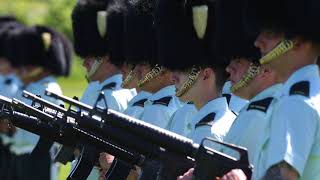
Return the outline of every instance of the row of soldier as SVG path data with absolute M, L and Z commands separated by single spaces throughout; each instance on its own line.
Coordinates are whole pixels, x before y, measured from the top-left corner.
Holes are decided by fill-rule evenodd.
M 49 89 L 61 95 L 62 91 L 55 78 L 61 76 L 68 76 L 70 71 L 72 52 L 72 44 L 65 36 L 48 27 L 39 25 L 28 27 L 21 23 L 15 18 L 11 16 L 4 16 L 0 18 L 0 37 L 1 45 L 0 49 L 1 83 L 0 94 L 9 97 L 19 99 L 30 104 L 30 100 L 24 98 L 22 95 L 23 90 L 25 90 L 44 96 L 44 90 Z M 51 157 L 57 151 L 58 145 L 56 144 L 48 151 L 40 157 L 32 153 L 40 138 L 36 135 L 22 129 L 16 128 L 5 120 L 1 120 L 1 164 L 0 179 L 34 179 L 36 173 L 28 173 L 35 168 L 40 170 L 37 175 L 43 179 L 56 179 L 57 175 L 57 164 L 51 164 Z M 55 99 L 49 99 L 54 102 L 59 103 Z
M 108 107 L 146 122 L 190 138 L 198 144 L 203 138 L 209 137 L 248 148 L 250 162 L 254 167 L 251 179 L 319 179 L 320 166 L 319 137 L 319 70 L 316 64 L 319 53 L 319 28 L 316 23 L 320 6 L 318 2 L 310 0 L 301 1 L 297 0 L 290 1 L 224 0 L 183 1 L 175 0 L 79 0 L 72 13 L 72 23 L 74 35 L 74 47 L 76 54 L 82 58 L 88 73 L 86 77 L 90 82 L 80 101 L 92 105 L 96 103 L 100 91 L 104 92 Z M 70 49 L 64 38 L 53 31 L 39 27 L 19 27 L 20 30 L 6 30 L 8 59 L 17 69 L 37 65 L 32 60 L 41 59 L 39 63 L 43 70 L 35 69 L 37 73 L 27 70 L 38 78 L 40 73 L 49 72 L 54 75 L 66 75 L 70 64 Z M 111 175 L 117 173 L 117 179 L 155 179 L 158 171 L 162 165 L 156 161 L 148 161 L 142 169 L 130 170 L 125 164 L 117 163 L 117 158 L 103 152 L 100 157 L 100 168 L 92 172 L 89 178 L 110 179 Z M 241 170 L 232 170 L 221 179 L 248 179 Z M 213 148 L 236 158 L 235 153 L 223 147 L 212 145 Z M 192 179 L 192 168 L 177 179 Z M 27 90 L 41 95 L 45 89 L 36 87 L 37 91 L 32 91 L 28 84 L 24 82 Z M 41 51 L 46 56 L 33 55 Z M 51 61 L 50 55 L 55 56 L 56 61 Z M 40 165 L 44 162 L 33 162 Z

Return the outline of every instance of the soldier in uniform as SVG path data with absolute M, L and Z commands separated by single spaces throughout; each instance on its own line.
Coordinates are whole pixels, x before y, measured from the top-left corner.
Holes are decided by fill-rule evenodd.
M 263 56 L 260 60 L 260 63 L 272 69 L 277 74 L 276 79 L 280 82 L 284 82 L 281 90 L 277 92 L 278 99 L 275 104 L 270 104 L 271 107 L 263 108 L 266 103 L 260 104 L 254 104 L 248 107 L 257 108 L 268 111 L 272 107 L 272 111 L 261 138 L 255 139 L 257 144 L 260 148 L 254 158 L 255 168 L 252 179 L 319 179 L 319 150 L 318 146 L 319 140 L 319 110 L 318 106 L 319 82 L 319 71 L 316 62 L 319 55 L 319 26 L 314 26 L 314 22 L 319 18 L 319 13 L 320 4 L 315 1 L 271 1 L 260 1 L 258 2 L 250 0 L 246 2 L 246 20 L 251 32 L 258 35 L 254 45 L 259 48 Z M 246 179 L 240 170 L 233 170 L 222 179 Z M 265 14 L 272 8 L 273 13 Z M 257 136 L 255 133 L 250 136 Z M 273 6 L 276 2 L 278 6 Z
M 21 63 L 17 74 L 25 84 L 25 90 L 35 94 L 38 94 L 46 99 L 55 103 L 61 104 L 57 101 L 43 95 L 46 89 L 56 93 L 62 93 L 61 89 L 53 76 L 67 76 L 69 73 L 71 61 L 71 55 L 72 51 L 65 51 L 71 47 L 69 42 L 62 35 L 47 27 L 43 26 L 33 26 L 13 30 L 9 34 L 7 39 L 9 54 L 8 58 Z M 13 144 L 11 149 L 17 156 L 15 162 L 15 171 L 13 173 L 11 178 L 23 179 L 57 179 L 57 170 L 54 164 L 51 164 L 51 159 L 50 154 L 54 154 L 56 146 L 52 146 L 53 142 L 49 142 L 36 135 L 21 129 L 18 129 L 14 136 Z M 22 91 L 19 91 L 15 97 L 31 105 L 31 100 L 25 99 L 22 95 Z M 32 169 L 37 168 L 36 172 Z M 32 167 L 28 165 L 32 163 Z
M 222 88 L 226 78 L 225 68 L 228 62 L 215 59 L 213 49 L 213 39 L 214 25 L 213 21 L 215 12 L 214 5 L 211 1 L 205 1 L 199 4 L 191 2 L 185 4 L 162 0 L 157 7 L 155 24 L 157 29 L 158 53 L 158 57 L 163 63 L 165 67 L 173 70 L 175 78 L 175 83 L 177 87 L 176 95 L 186 101 L 192 101 L 199 111 L 193 119 L 194 129 L 190 136 L 198 143 L 205 137 L 210 136 L 214 136 L 217 140 L 222 140 L 236 116 L 229 110 L 226 98 L 221 97 Z
M 255 38 L 248 36 L 243 25 L 242 7 L 244 6 L 244 1 L 234 0 L 219 0 L 217 3 L 217 38 L 217 49 L 224 58 L 231 59 L 235 57 L 243 59 L 251 59 L 258 65 L 254 76 L 251 81 L 247 84 L 245 93 L 241 93 L 251 101 L 241 110 L 239 114 L 224 140 L 226 142 L 238 145 L 247 148 L 249 156 L 249 162 L 256 168 L 259 153 L 263 148 L 262 139 L 266 139 L 268 135 L 265 130 L 267 127 L 276 104 L 279 98 L 279 90 L 281 92 L 282 84 L 277 81 L 278 74 L 268 66 L 260 65 L 258 61 L 260 57 L 259 49 L 253 46 Z M 221 151 L 234 157 L 238 157 L 236 153 L 227 148 L 222 148 Z M 233 172 L 224 176 L 224 178 L 228 178 Z M 251 179 L 255 179 L 254 175 Z
M 18 22 L 15 17 L 11 16 L 1 16 L 0 19 L 0 82 L 1 86 L 0 90 L 0 94 L 4 96 L 10 97 L 14 97 L 18 90 L 22 87 L 22 83 L 20 79 L 15 75 L 17 62 L 12 62 L 14 61 L 8 59 L 7 55 L 5 39 L 7 38 L 9 31 L 15 28 L 23 27 L 23 25 Z M 12 136 L 16 131 L 15 127 L 11 125 L 8 121 L 2 119 L 0 122 L 0 169 L 2 169 L 0 173 L 0 179 L 8 179 L 9 173 L 10 175 L 10 170 L 12 166 L 13 158 L 14 157 L 10 151 L 11 142 L 12 140 Z
M 206 137 L 212 137 L 218 140 L 223 140 L 226 135 L 236 116 L 229 108 L 227 102 L 226 98 L 221 96 L 222 87 L 227 77 L 225 70 L 227 62 L 222 59 L 215 58 L 214 46 L 215 16 L 215 7 L 214 2 L 210 1 L 193 2 L 189 1 L 187 3 L 167 0 L 162 0 L 157 4 L 155 25 L 157 30 L 158 52 L 159 60 L 163 62 L 164 66 L 174 71 L 175 82 L 177 89 L 176 95 L 185 101 L 192 101 L 198 110 L 196 114 L 192 119 L 193 130 L 189 136 L 194 142 L 199 143 Z
M 246 10 L 247 15 L 246 18 L 251 31 L 258 35 L 255 42 L 256 47 L 258 47 L 263 56 L 260 60 L 260 64 L 265 64 L 274 70 L 278 75 L 278 80 L 284 82 L 279 101 L 275 106 L 267 129 L 269 136 L 260 143 L 264 144 L 263 148 L 259 155 L 258 164 L 256 168 L 256 175 L 257 179 L 316 179 L 320 178 L 319 170 L 320 166 L 319 136 L 319 95 L 320 91 L 319 72 L 319 68 L 316 63 L 319 53 L 320 36 L 319 35 L 320 26 L 315 23 L 319 20 L 320 5 L 319 1 L 308 0 L 304 1 L 254 1 L 248 0 Z M 272 13 L 265 13 L 271 10 L 272 8 Z
M 87 0 L 80 0 L 72 11 L 72 18 L 75 50 L 78 55 L 84 59 L 83 65 L 87 70 L 87 77 L 91 82 L 84 95 L 82 96 L 81 101 L 93 106 L 98 100 L 100 106 L 104 106 L 102 99 L 100 99 L 100 92 L 103 91 L 107 107 L 116 111 L 123 112 L 127 107 L 129 102 L 136 93 L 131 90 L 122 88 L 122 77 L 121 70 L 125 58 L 124 53 L 123 41 L 124 35 L 124 17 L 125 7 L 122 1 L 109 1 Z M 90 174 L 89 179 L 97 179 L 100 173 L 96 170 Z M 103 153 L 109 159 L 112 163 L 113 157 Z M 75 164 L 79 162 L 75 161 L 72 163 Z M 98 84 L 94 81 L 98 81 Z
M 137 13 L 138 11 L 142 11 L 140 3 L 143 3 L 143 1 L 128 1 L 127 6 L 127 12 L 125 18 L 124 40 L 124 44 L 125 62 L 122 63 L 127 67 L 127 75 L 122 85 L 128 88 L 135 88 L 138 93 L 129 103 L 127 108 L 123 113 L 135 118 L 141 119 L 144 111 L 144 107 L 145 103 L 152 94 L 152 90 L 150 86 L 138 85 L 139 80 L 147 74 L 150 69 L 145 67 L 143 64 L 138 64 L 140 63 L 154 58 L 153 52 L 154 52 L 152 41 L 154 35 L 153 33 L 153 29 L 151 25 L 152 21 L 152 15 L 149 14 Z M 100 159 L 100 163 L 105 169 L 103 175 L 108 179 L 126 179 L 130 171 L 131 167 L 129 167 L 125 164 L 116 159 L 111 164 L 108 162 L 105 154 L 101 154 Z M 131 171 L 132 173 L 128 178 L 137 179 L 132 177 L 133 171 Z M 107 173 L 105 172 L 110 169 Z
M 143 40 L 145 44 L 140 50 L 145 52 L 141 58 L 136 58 L 135 62 L 137 70 L 139 72 L 140 78 L 139 76 L 138 86 L 143 88 L 147 91 L 152 93 L 144 104 L 144 111 L 141 117 L 141 120 L 155 125 L 162 128 L 167 128 L 171 117 L 177 109 L 181 107 L 181 103 L 175 95 L 176 90 L 173 84 L 172 73 L 170 70 L 166 69 L 160 65 L 155 55 L 157 54 L 155 47 L 156 42 L 155 39 L 155 29 L 153 24 L 154 20 L 153 15 L 154 11 L 154 7 L 155 1 L 149 0 L 142 0 L 138 1 L 132 1 L 135 14 L 127 15 L 129 20 L 132 16 L 131 25 L 132 26 L 140 21 L 142 23 L 139 23 L 141 31 L 138 29 L 134 30 L 136 35 L 129 33 L 132 30 L 128 29 L 128 37 L 133 38 L 131 41 L 131 45 L 133 42 L 134 38 L 141 37 L 140 39 L 136 39 L 136 42 Z M 149 44 L 149 49 L 143 49 L 144 47 L 148 46 Z
M 128 109 L 127 113 L 146 122 L 153 124 L 162 128 L 167 128 L 172 116 L 177 109 L 181 107 L 181 103 L 175 95 L 175 88 L 171 76 L 171 72 L 159 65 L 155 58 L 155 38 L 153 22 L 153 0 L 143 0 L 135 1 L 129 1 L 128 10 L 128 15 L 126 16 L 125 41 L 125 52 L 127 61 L 136 65 L 133 71 L 138 80 L 137 87 L 140 92 L 134 100 L 136 100 L 135 107 Z M 155 177 L 157 162 L 148 162 L 146 166 L 142 168 L 144 172 L 140 177 L 140 179 L 151 179 Z
M 148 1 L 142 0 L 137 1 L 129 0 L 127 5 L 128 9 L 125 19 L 125 32 L 124 36 L 125 44 L 124 49 L 125 53 L 126 61 L 129 64 L 133 67 L 131 73 L 127 76 L 132 79 L 131 82 L 133 82 L 138 94 L 130 101 L 130 105 L 124 113 L 138 119 L 141 119 L 144 109 L 144 104 L 147 100 L 152 94 L 152 90 L 143 84 L 138 82 L 145 76 L 149 69 L 145 68 L 141 62 L 150 60 L 154 58 L 153 40 L 153 29 L 150 24 L 152 21 L 152 15 L 143 12 L 139 13 L 143 7 L 141 3 L 145 2 L 149 3 Z
M 107 3 L 106 1 L 91 0 L 80 0 L 73 10 L 72 17 L 74 40 L 74 46 L 77 54 L 84 59 L 83 65 L 87 70 L 87 78 L 91 81 L 98 81 L 100 85 L 96 92 L 90 92 L 94 97 L 90 98 L 92 102 L 85 102 L 91 105 L 93 105 L 97 99 L 101 91 L 104 92 L 108 108 L 121 112 L 123 112 L 127 107 L 127 103 L 132 99 L 132 95 L 131 91 L 121 88 L 122 80 L 122 76 L 120 73 L 119 64 L 114 64 L 117 60 L 124 58 L 122 51 L 122 41 L 121 41 L 123 33 L 120 32 L 123 25 L 119 21 L 118 16 L 106 14 Z
M 24 25 L 23 25 L 17 21 L 14 17 L 8 16 L 3 16 L 5 17 L 0 17 L 0 43 L 1 41 L 0 50 L 0 75 L 1 73 L 0 79 L 1 85 L 2 83 L 0 90 L 0 94 L 9 97 L 14 97 L 17 92 L 23 85 L 22 81 L 16 76 L 18 62 L 13 61 L 9 59 L 8 58 L 8 50 L 5 43 L 9 32 L 15 29 L 24 27 Z

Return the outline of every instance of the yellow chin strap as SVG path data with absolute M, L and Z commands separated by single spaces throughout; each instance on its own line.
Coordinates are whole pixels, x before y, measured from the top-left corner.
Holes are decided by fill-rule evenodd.
M 123 88 L 127 88 L 127 87 L 132 81 L 135 77 L 136 75 L 133 71 L 132 69 L 123 81 L 121 87 Z
M 164 70 L 165 69 L 157 64 L 156 66 L 155 64 L 155 68 L 154 66 L 151 71 L 146 74 L 143 79 L 139 80 L 137 84 L 138 87 L 141 87 L 148 82 L 149 82 L 153 79 L 159 75 L 163 73 Z
M 198 78 L 201 71 L 202 70 L 198 67 L 194 67 L 190 70 L 192 71 L 188 74 L 188 78 L 181 87 L 176 93 L 176 96 L 179 97 L 183 96 L 195 83 Z
M 102 58 L 100 57 L 98 57 L 96 58 L 94 63 L 89 71 L 90 72 L 87 72 L 86 78 L 88 81 L 89 82 L 90 82 L 92 77 L 97 71 L 103 62 Z
M 294 44 L 293 41 L 289 40 L 283 40 L 272 50 L 267 54 L 259 60 L 262 65 L 270 63 L 271 61 L 280 56 L 284 54 L 293 48 Z
M 254 79 L 255 76 L 259 73 L 260 69 L 260 65 L 259 65 L 252 63 L 251 63 L 246 73 L 239 82 L 238 82 L 232 86 L 230 90 L 231 90 L 232 93 L 234 93 L 240 89 L 241 88 L 247 86 L 252 79 Z

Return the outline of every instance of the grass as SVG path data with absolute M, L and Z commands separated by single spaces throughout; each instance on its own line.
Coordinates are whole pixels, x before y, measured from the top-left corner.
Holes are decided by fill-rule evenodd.
M 87 85 L 87 82 L 85 78 L 85 73 L 86 75 L 85 69 L 84 69 L 81 64 L 83 62 L 77 58 L 74 58 L 73 64 L 70 76 L 68 77 L 58 78 L 58 82 L 61 87 L 63 91 L 64 95 L 71 97 L 76 96 L 80 97 L 85 89 Z
M 67 163 L 69 164 L 63 165 L 61 163 L 59 175 L 58 177 L 58 180 L 66 180 L 71 170 L 71 163 Z

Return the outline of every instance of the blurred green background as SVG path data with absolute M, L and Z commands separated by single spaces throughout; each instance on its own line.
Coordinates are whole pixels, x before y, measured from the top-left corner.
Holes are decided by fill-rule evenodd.
M 49 26 L 60 32 L 64 33 L 68 37 L 72 40 L 71 13 L 73 7 L 78 0 L 0 0 L 0 15 L 5 15 L 9 14 L 14 15 L 22 22 L 28 25 L 40 24 Z M 81 96 L 87 83 L 84 77 L 85 71 L 81 64 L 82 62 L 76 57 L 74 57 L 71 76 L 67 78 L 59 78 L 58 81 L 62 88 L 65 95 L 70 96 Z M 67 179 L 66 177 L 70 171 L 70 163 L 66 166 L 61 166 L 61 172 L 59 176 L 59 180 Z
M 71 12 L 77 0 L 0 0 L 0 15 L 5 15 L 9 14 L 14 15 L 22 22 L 28 25 L 40 24 L 49 26 L 62 33 L 63 33 L 72 40 Z M 84 77 L 85 71 L 81 64 L 82 62 L 76 57 L 74 57 L 72 71 L 71 76 L 67 78 L 58 78 L 59 82 L 63 89 L 65 95 L 72 96 L 80 96 L 87 84 L 87 83 Z

